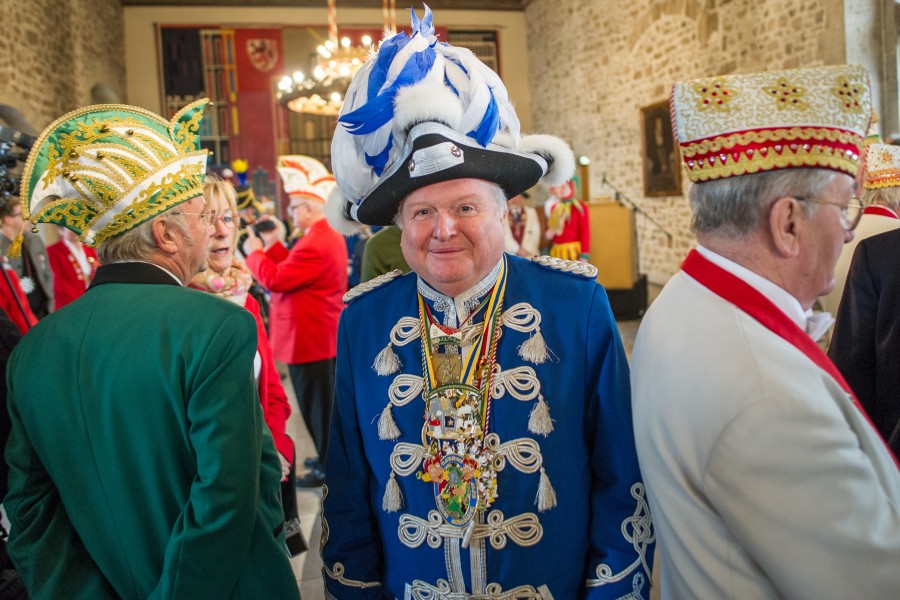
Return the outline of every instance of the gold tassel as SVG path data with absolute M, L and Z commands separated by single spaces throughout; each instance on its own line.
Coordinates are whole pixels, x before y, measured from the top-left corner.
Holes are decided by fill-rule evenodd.
M 402 506 L 402 497 L 399 485 L 396 480 L 395 473 L 392 471 L 384 493 L 382 507 L 385 512 L 398 512 Z
M 549 408 L 542 395 L 538 395 L 538 400 L 531 412 L 529 417 L 528 428 L 529 432 L 547 437 L 554 429 L 552 420 L 549 413 Z
M 400 436 L 400 432 L 392 416 L 391 403 L 389 402 L 380 415 L 378 422 L 378 436 L 380 440 L 397 440 Z
M 390 341 L 388 344 L 376 357 L 373 367 L 377 374 L 381 376 L 387 376 L 399 371 L 401 364 L 398 356 L 393 351 Z
M 530 361 L 534 364 L 542 364 L 551 358 L 544 339 L 540 331 L 540 327 L 538 327 L 535 333 L 525 342 L 519 346 L 518 351 L 519 356 L 524 360 Z
M 20 232 L 12 242 L 8 248 L 7 252 L 7 256 L 11 258 L 19 258 L 21 255 L 21 251 L 24 238 L 22 233 Z
M 556 494 L 543 467 L 540 468 L 540 481 L 538 490 L 535 501 L 539 512 L 544 512 L 555 507 L 557 504 Z

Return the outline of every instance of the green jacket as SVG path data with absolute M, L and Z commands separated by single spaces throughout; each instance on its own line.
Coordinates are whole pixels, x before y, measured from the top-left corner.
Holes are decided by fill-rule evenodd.
M 298 587 L 285 551 L 281 528 L 283 517 L 278 491 L 281 467 L 262 415 L 251 368 L 257 347 L 255 322 L 250 312 L 214 296 L 181 287 L 165 271 L 143 263 L 121 263 L 100 267 L 90 289 L 80 298 L 37 324 L 14 350 L 8 366 L 8 401 L 12 426 L 6 457 L 10 468 L 9 493 L 4 502 L 11 524 L 9 552 L 35 598 L 279 598 L 299 598 Z

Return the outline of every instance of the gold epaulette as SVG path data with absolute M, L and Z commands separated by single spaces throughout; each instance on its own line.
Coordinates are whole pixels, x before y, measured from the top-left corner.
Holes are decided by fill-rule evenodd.
M 597 268 L 591 264 L 578 261 L 572 261 L 544 255 L 530 257 L 532 261 L 542 266 L 567 273 L 578 275 L 591 279 L 596 279 L 598 274 Z
M 404 274 L 401 270 L 396 269 L 387 273 L 381 275 L 373 279 L 360 284 L 347 291 L 342 298 L 344 303 L 348 304 L 362 296 Z

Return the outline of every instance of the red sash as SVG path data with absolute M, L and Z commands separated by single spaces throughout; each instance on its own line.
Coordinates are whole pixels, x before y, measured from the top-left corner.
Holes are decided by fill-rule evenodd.
M 793 321 L 779 308 L 755 288 L 738 277 L 705 258 L 697 250 L 691 250 L 681 267 L 684 272 L 714 293 L 752 317 L 765 327 L 797 348 L 820 368 L 835 379 L 869 423 L 876 435 L 881 436 L 839 371 L 828 357 L 814 341 Z M 885 443 L 885 447 L 900 470 L 900 463 Z
M 877 215 L 896 219 L 900 218 L 895 212 L 888 208 L 883 206 L 877 205 L 872 205 L 874 206 L 869 206 L 864 209 L 863 214 L 868 215 Z

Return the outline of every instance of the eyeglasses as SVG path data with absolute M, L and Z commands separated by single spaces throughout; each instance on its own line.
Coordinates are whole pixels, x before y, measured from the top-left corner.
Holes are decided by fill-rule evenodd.
M 207 212 L 192 212 L 180 211 L 171 213 L 171 214 L 176 215 L 182 215 L 197 216 L 208 225 L 212 226 L 215 224 L 217 217 L 217 213 L 213 211 Z
M 229 211 L 220 215 L 217 211 L 207 211 L 199 213 L 189 212 L 177 212 L 172 214 L 190 215 L 199 216 L 207 225 L 215 226 L 217 221 L 222 223 L 227 229 L 232 229 L 235 227 L 237 219 L 235 213 Z
M 844 228 L 851 231 L 855 229 L 859 222 L 864 211 L 864 205 L 860 199 L 855 197 L 851 199 L 846 205 L 841 202 L 823 200 L 815 198 L 807 198 L 794 196 L 795 199 L 802 202 L 811 202 L 819 204 L 834 205 L 839 207 L 842 224 Z

